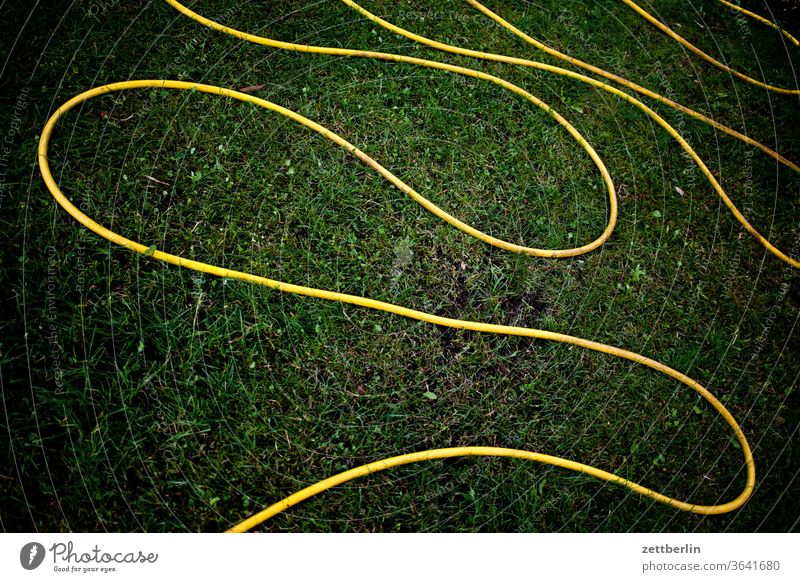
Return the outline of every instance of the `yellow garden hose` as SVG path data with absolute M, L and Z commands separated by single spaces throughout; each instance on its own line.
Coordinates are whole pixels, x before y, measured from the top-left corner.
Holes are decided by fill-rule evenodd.
M 776 30 L 782 34 L 791 42 L 796 46 L 800 47 L 800 41 L 792 35 L 771 21 L 761 16 L 725 0 L 719 0 L 720 3 L 734 10 L 744 14 L 751 18 Z
M 707 62 L 722 70 L 731 74 L 753 85 L 778 93 L 792 95 L 800 95 L 800 89 L 787 89 L 773 86 L 757 80 L 733 69 L 712 57 L 675 32 L 665 24 L 631 0 L 622 0 L 632 9 L 664 33 Z M 797 40 L 790 34 L 764 18 L 724 0 L 718 0 L 723 4 L 772 27 L 780 31 L 797 46 Z
M 247 281 L 284 292 L 341 302 L 383 311 L 442 326 L 479 332 L 528 337 L 566 343 L 633 361 L 658 371 L 679 381 L 694 390 L 720 414 L 733 431 L 743 453 L 747 474 L 745 487 L 736 499 L 720 505 L 704 506 L 676 500 L 601 469 L 566 459 L 528 451 L 491 447 L 463 447 L 416 452 L 371 463 L 321 481 L 285 499 L 232 528 L 234 532 L 246 531 L 287 508 L 338 484 L 391 467 L 420 461 L 460 456 L 503 456 L 536 461 L 580 472 L 624 486 L 642 495 L 682 510 L 702 514 L 717 514 L 731 511 L 743 505 L 751 494 L 755 484 L 755 467 L 751 449 L 740 426 L 720 401 L 695 380 L 659 362 L 627 350 L 581 338 L 532 328 L 497 325 L 443 317 L 368 298 L 286 283 L 249 273 L 233 270 L 167 253 L 124 237 L 100 225 L 78 209 L 62 192 L 52 176 L 47 156 L 50 139 L 58 120 L 74 107 L 94 97 L 128 89 L 157 88 L 197 91 L 249 102 L 279 113 L 315 131 L 348 150 L 402 190 L 423 198 L 384 167 L 341 137 L 297 113 L 255 96 L 214 86 L 173 80 L 135 80 L 105 85 L 89 90 L 70 99 L 51 116 L 43 129 L 38 148 L 38 161 L 45 184 L 60 205 L 85 227 L 114 243 L 154 259 L 225 278 Z
M 385 28 L 418 42 L 448 52 L 478 58 L 522 65 L 574 79 L 608 92 L 636 106 L 657 123 L 677 141 L 698 167 L 739 223 L 771 253 L 795 268 L 800 268 L 800 261 L 789 256 L 776 247 L 748 222 L 695 151 L 670 124 L 645 104 L 628 94 L 610 85 L 576 72 L 539 62 L 461 48 L 431 40 L 396 26 L 371 13 L 352 0 L 340 0 L 344 3 Z M 491 81 L 525 97 L 550 114 L 566 128 L 590 154 L 596 164 L 603 165 L 587 142 L 571 130 L 569 125 L 548 106 L 521 88 L 498 77 L 463 67 L 459 67 L 439 62 L 389 53 L 289 43 L 247 33 L 215 22 L 193 11 L 176 0 L 164 0 L 169 4 L 188 17 L 214 30 L 257 44 L 280 49 L 316 54 L 376 59 L 409 64 L 450 71 Z M 581 248 L 564 251 L 544 251 L 524 248 L 517 248 L 509 243 L 501 244 L 487 235 L 476 231 L 467 231 L 460 223 L 452 222 L 435 210 L 429 209 L 436 214 L 462 230 L 496 246 L 540 256 L 558 257 L 571 256 L 592 250 L 601 244 L 602 236 L 592 243 Z M 475 0 L 466 0 L 488 14 L 494 14 Z M 776 159 L 780 159 L 795 170 L 800 171 L 797 166 L 775 153 Z M 496 15 L 492 16 L 520 34 L 524 34 Z M 609 227 L 616 221 L 614 202 Z M 751 143 L 756 144 L 752 139 L 740 136 Z M 604 176 L 607 185 L 611 182 Z M 607 226 L 605 234 L 610 234 Z M 766 151 L 766 146 L 760 146 Z
M 102 226 L 80 211 L 61 191 L 50 170 L 47 157 L 50 140 L 57 122 L 73 108 L 94 97 L 129 89 L 154 88 L 197 91 L 254 104 L 285 116 L 333 141 L 372 168 L 392 184 L 435 215 L 468 234 L 500 248 L 536 256 L 553 258 L 574 256 L 595 250 L 609 238 L 616 224 L 617 204 L 613 181 L 601 159 L 585 138 L 565 119 L 546 104 L 525 90 L 498 77 L 471 69 L 434 61 L 386 53 L 286 43 L 238 31 L 209 20 L 173 0 L 165 0 L 184 14 L 209 27 L 255 43 L 282 49 L 319 54 L 377 59 L 426 67 L 490 81 L 521 96 L 546 112 L 572 135 L 594 162 L 604 180 L 609 196 L 609 220 L 603 233 L 593 241 L 580 247 L 560 250 L 537 249 L 497 239 L 459 220 L 427 199 L 371 157 L 340 136 L 298 113 L 252 95 L 211 85 L 171 80 L 137 80 L 108 84 L 85 91 L 66 102 L 48 120 L 41 134 L 37 155 L 45 184 L 58 203 L 85 227 L 114 243 L 136 252 L 171 264 L 230 279 L 238 279 L 288 293 L 341 302 L 378 310 L 437 325 L 470 331 L 527 337 L 570 344 L 636 362 L 675 379 L 696 392 L 718 412 L 732 430 L 741 448 L 746 470 L 746 479 L 741 493 L 734 500 L 718 505 L 697 505 L 672 498 L 604 470 L 566 459 L 529 451 L 492 447 L 457 447 L 416 452 L 370 463 L 323 480 L 290 496 L 235 526 L 230 531 L 246 531 L 295 504 L 335 486 L 359 477 L 400 465 L 423 461 L 461 456 L 485 456 L 510 457 L 544 463 L 579 472 L 626 487 L 639 494 L 681 510 L 708 515 L 729 512 L 741 507 L 751 495 L 755 485 L 755 466 L 751 450 L 743 431 L 731 414 L 719 400 L 700 384 L 682 373 L 654 360 L 627 350 L 581 338 L 538 329 L 492 324 L 444 317 L 373 299 L 287 283 L 178 256 L 129 239 Z M 578 73 L 546 64 L 443 45 L 445 50 L 495 60 L 499 56 L 504 60 L 572 78 L 604 90 L 638 107 L 669 133 L 691 157 L 738 221 L 770 252 L 794 267 L 800 267 L 800 263 L 777 249 L 749 224 L 693 149 L 665 120 L 637 99 L 614 87 Z M 366 12 L 349 0 L 341 0 L 356 9 Z M 423 39 L 428 44 L 436 42 Z
M 696 153 L 670 125 L 644 104 L 631 96 L 609 85 L 577 73 L 535 61 L 463 48 L 432 40 L 392 24 L 365 9 L 352 0 L 340 0 L 374 22 L 391 31 L 432 48 L 459 55 L 525 66 L 550 72 L 569 77 L 605 90 L 637 106 L 676 139 L 698 166 L 736 219 L 769 251 L 795 268 L 800 268 L 800 261 L 793 259 L 775 247 L 750 224 L 733 203 Z M 465 0 L 470 4 L 492 19 L 518 36 L 548 54 L 602 76 L 683 112 L 720 130 L 752 146 L 757 147 L 784 165 L 799 173 L 800 168 L 770 148 L 693 110 L 621 77 L 552 49 L 526 34 L 476 0 Z M 201 23 L 237 36 L 243 34 L 201 17 Z M 252 38 L 246 39 L 266 45 L 275 41 L 265 39 L 268 43 L 263 43 Z M 185 8 L 186 14 L 194 18 L 197 14 Z M 165 0 L 171 5 L 180 5 L 174 0 Z
M 762 151 L 783 165 L 799 173 L 800 167 L 767 146 L 703 114 L 629 80 L 554 49 L 531 37 L 476 0 L 465 0 L 471 5 L 496 22 L 533 46 L 549 55 L 612 81 L 687 115 Z M 390 24 L 367 11 L 349 0 L 341 0 L 377 23 L 397 33 L 432 47 L 467 56 L 526 66 L 535 66 L 535 62 L 491 53 L 480 53 L 430 40 Z

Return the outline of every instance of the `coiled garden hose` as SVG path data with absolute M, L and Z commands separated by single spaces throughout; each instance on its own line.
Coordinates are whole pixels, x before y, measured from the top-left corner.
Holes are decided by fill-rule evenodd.
M 387 53 L 286 43 L 238 31 L 207 19 L 174 0 L 165 1 L 187 16 L 213 29 L 259 44 L 282 49 L 317 54 L 377 59 L 426 67 L 490 81 L 523 97 L 547 113 L 575 139 L 594 162 L 604 180 L 609 195 L 609 218 L 606 228 L 596 240 L 579 247 L 560 250 L 537 249 L 497 239 L 459 220 L 434 204 L 367 154 L 340 136 L 300 114 L 253 95 L 216 86 L 173 80 L 135 80 L 99 86 L 77 95 L 58 108 L 43 128 L 37 152 L 39 165 L 45 184 L 58 203 L 83 226 L 112 242 L 133 251 L 168 263 L 225 278 L 241 280 L 284 292 L 370 308 L 441 326 L 478 332 L 519 336 L 570 344 L 636 362 L 675 379 L 695 391 L 719 413 L 733 432 L 742 452 L 746 473 L 745 484 L 740 494 L 732 501 L 716 505 L 699 505 L 678 500 L 601 469 L 571 460 L 529 451 L 494 447 L 455 447 L 415 452 L 370 463 L 333 476 L 295 493 L 231 528 L 230 532 L 244 532 L 290 507 L 339 484 L 389 468 L 411 463 L 455 457 L 474 456 L 510 457 L 543 463 L 586 474 L 627 488 L 641 495 L 683 511 L 709 515 L 729 512 L 743 506 L 755 488 L 755 465 L 751 449 L 742 429 L 724 405 L 702 385 L 680 372 L 648 357 L 620 348 L 581 338 L 539 329 L 491 324 L 444 317 L 369 298 L 287 283 L 178 256 L 129 239 L 100 225 L 78 209 L 61 191 L 50 170 L 47 156 L 49 143 L 57 121 L 73 108 L 94 97 L 130 89 L 153 88 L 197 91 L 254 104 L 287 117 L 341 146 L 429 211 L 467 234 L 503 249 L 541 257 L 560 258 L 580 255 L 597 248 L 609 238 L 616 224 L 617 204 L 613 180 L 599 156 L 585 138 L 565 119 L 549 106 L 522 88 L 498 77 L 472 69 L 439 62 Z M 747 222 L 694 150 L 665 120 L 644 104 L 621 90 L 581 74 L 542 63 L 454 47 L 426 39 L 382 21 L 350 0 L 341 1 L 390 29 L 436 48 L 470 56 L 519 64 L 572 78 L 604 90 L 636 106 L 656 122 L 681 145 L 740 223 L 770 252 L 794 267 L 800 267 L 800 263 L 777 249 Z M 731 134 L 761 149 L 795 170 L 797 166 L 749 138 L 730 130 Z M 477 7 L 483 6 L 472 0 L 466 0 Z

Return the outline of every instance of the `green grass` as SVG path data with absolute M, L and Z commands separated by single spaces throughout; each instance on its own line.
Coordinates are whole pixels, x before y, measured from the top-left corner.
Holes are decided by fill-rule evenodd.
M 678 498 L 709 504 L 735 498 L 742 485 L 740 453 L 721 419 L 686 388 L 635 365 L 567 346 L 443 329 L 367 310 L 293 296 L 166 266 L 123 250 L 78 227 L 53 201 L 37 173 L 35 149 L 39 131 L 55 106 L 93 85 L 132 78 L 177 78 L 237 88 L 264 83 L 257 95 L 298 111 L 344 136 L 446 210 L 500 238 L 551 249 L 594 240 L 606 224 L 607 202 L 601 179 L 583 151 L 548 116 L 500 88 L 458 76 L 403 65 L 279 52 L 211 32 L 156 1 L 112 4 L 95 18 L 65 1 L 64 12 L 13 10 L 3 37 L 24 30 L 6 73 L 0 131 L 10 127 L 18 94 L 28 88 L 5 177 L 0 220 L 8 242 L 3 246 L 0 375 L 3 432 L 0 523 L 9 531 L 218 531 L 318 479 L 371 460 L 436 446 L 489 445 L 531 449 L 596 465 Z M 267 522 L 264 531 L 787 531 L 797 528 L 798 416 L 798 277 L 742 230 L 673 141 L 635 109 L 581 84 L 533 71 L 450 56 L 418 47 L 377 27 L 334 0 L 313 3 L 201 1 L 196 9 L 229 25 L 282 40 L 396 52 L 476 67 L 517 83 L 562 112 L 591 141 L 612 172 L 621 200 L 618 229 L 602 249 L 575 259 L 555 261 L 503 253 L 450 228 L 328 141 L 264 109 L 198 94 L 143 89 L 95 99 L 60 121 L 51 149 L 51 166 L 63 190 L 92 217 L 122 234 L 169 252 L 294 283 L 358 294 L 447 316 L 544 328 L 606 342 L 651 356 L 692 376 L 717 394 L 743 426 L 757 456 L 758 488 L 746 508 L 714 518 L 683 514 L 587 477 L 514 460 L 470 459 L 407 466 L 339 487 Z M 533 3 L 493 2 L 492 7 L 540 40 L 696 107 L 800 161 L 798 98 L 769 95 L 708 68 L 621 5 L 543 0 Z M 748 217 L 783 250 L 797 250 L 800 179 L 763 156 L 665 108 L 658 109 L 698 150 Z M 791 86 L 800 58 L 763 27 L 746 26 L 708 0 L 687 11 L 682 2 L 663 0 L 656 7 L 683 35 L 750 72 L 756 55 L 767 80 Z M 365 0 L 364 6 L 407 28 L 456 44 L 555 63 L 458 2 Z

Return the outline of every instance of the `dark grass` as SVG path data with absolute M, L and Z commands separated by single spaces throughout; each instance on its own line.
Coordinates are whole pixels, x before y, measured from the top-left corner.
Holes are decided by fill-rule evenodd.
M 166 266 L 113 246 L 78 227 L 50 198 L 35 167 L 35 141 L 54 107 L 93 85 L 131 78 L 178 78 L 237 88 L 264 83 L 259 95 L 304 114 L 346 137 L 447 210 L 496 236 L 545 248 L 572 246 L 594 239 L 606 223 L 607 202 L 601 179 L 581 149 L 544 114 L 499 88 L 457 76 L 401 65 L 279 52 L 207 31 L 158 1 L 109 4 L 106 10 L 62 2 L 59 10 L 3 7 L 7 39 L 22 31 L 3 73 L 2 129 L 11 127 L 18 96 L 25 96 L 2 191 L 3 306 L 0 364 L 3 408 L 2 527 L 9 531 L 217 531 L 315 480 L 371 460 L 435 446 L 490 445 L 532 449 L 597 465 L 681 499 L 711 504 L 735 498 L 743 484 L 740 453 L 720 418 L 684 387 L 631 364 L 566 346 L 442 329 L 354 307 L 305 299 Z M 618 231 L 601 250 L 572 260 L 552 261 L 499 252 L 446 226 L 332 144 L 268 111 L 197 94 L 144 90 L 95 99 L 60 122 L 51 150 L 51 166 L 64 191 L 98 221 L 129 237 L 175 253 L 296 283 L 363 295 L 447 316 L 538 327 L 602 341 L 644 353 L 693 376 L 719 396 L 745 428 L 758 460 L 759 486 L 747 507 L 727 516 L 703 517 L 680 513 L 615 487 L 560 470 L 508 460 L 467 459 L 408 466 L 342 486 L 279 516 L 262 529 L 277 531 L 790 531 L 798 521 L 798 276 L 747 236 L 667 135 L 631 107 L 583 85 L 532 71 L 459 58 L 417 47 L 362 19 L 338 3 L 202 1 L 196 8 L 233 26 L 283 40 L 397 52 L 477 67 L 518 83 L 558 109 L 588 137 L 613 173 L 621 203 Z M 500 13 L 546 43 L 668 94 L 800 159 L 798 99 L 767 94 L 716 72 L 655 31 L 624 6 L 549 0 L 536 3 L 494 3 Z M 783 249 L 797 250 L 799 179 L 759 154 L 667 109 L 659 109 L 694 145 L 752 221 Z M 749 72 L 757 59 L 766 79 L 789 86 L 800 61 L 769 30 L 745 24 L 710 2 L 661 2 L 656 7 L 683 35 Z M 368 2 L 364 5 L 398 24 L 446 41 L 555 63 L 457 2 Z

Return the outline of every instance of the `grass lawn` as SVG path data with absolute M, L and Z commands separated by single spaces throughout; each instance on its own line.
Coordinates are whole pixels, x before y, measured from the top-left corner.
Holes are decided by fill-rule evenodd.
M 541 248 L 575 247 L 597 238 L 607 222 L 608 200 L 595 165 L 563 129 L 523 99 L 486 82 L 407 65 L 288 52 L 257 46 L 202 28 L 160 0 L 94 1 L 45 8 L 2 4 L 7 59 L 2 70 L 0 227 L 2 231 L 0 346 L 0 525 L 6 531 L 220 531 L 280 498 L 331 474 L 380 458 L 435 447 L 478 445 L 525 448 L 595 465 L 682 500 L 708 505 L 733 500 L 744 485 L 741 453 L 724 421 L 686 387 L 640 366 L 566 345 L 445 329 L 359 308 L 298 297 L 170 266 L 133 254 L 81 228 L 53 200 L 40 178 L 35 155 L 40 130 L 56 106 L 92 86 L 129 79 L 170 78 L 252 90 L 254 94 L 301 113 L 345 137 L 447 211 L 496 237 Z M 208 17 L 245 31 L 287 41 L 393 52 L 473 67 L 513 81 L 554 107 L 591 141 L 615 179 L 620 203 L 619 225 L 609 242 L 593 253 L 562 261 L 502 252 L 449 227 L 341 149 L 293 122 L 255 106 L 195 93 L 148 89 L 95 98 L 60 121 L 50 148 L 50 165 L 64 192 L 91 217 L 122 235 L 179 255 L 294 283 L 370 297 L 449 317 L 542 328 L 612 344 L 652 357 L 698 380 L 720 398 L 743 427 L 756 456 L 757 489 L 744 509 L 712 518 L 686 514 L 579 474 L 521 461 L 476 458 L 409 465 L 349 483 L 291 509 L 260 527 L 259 531 L 788 531 L 799 528 L 800 396 L 798 392 L 800 273 L 772 256 L 744 231 L 672 139 L 634 107 L 585 85 L 538 71 L 455 56 L 427 49 L 376 26 L 338 1 L 199 1 L 186 4 Z M 492 0 L 488 5 L 538 40 L 694 107 L 800 162 L 800 100 L 747 85 L 703 63 L 618 2 Z M 673 110 L 643 99 L 682 132 L 754 225 L 781 249 L 800 257 L 800 177 L 764 155 Z M 674 29 L 733 67 L 782 86 L 797 87 L 800 49 L 787 50 L 777 32 L 736 16 L 712 0 L 656 0 L 652 6 Z M 459 0 L 363 0 L 364 7 L 403 27 L 445 42 L 562 65 L 520 40 Z M 797 14 L 773 1 L 776 16 L 797 36 Z M 752 0 L 742 4 L 765 15 L 765 3 Z

